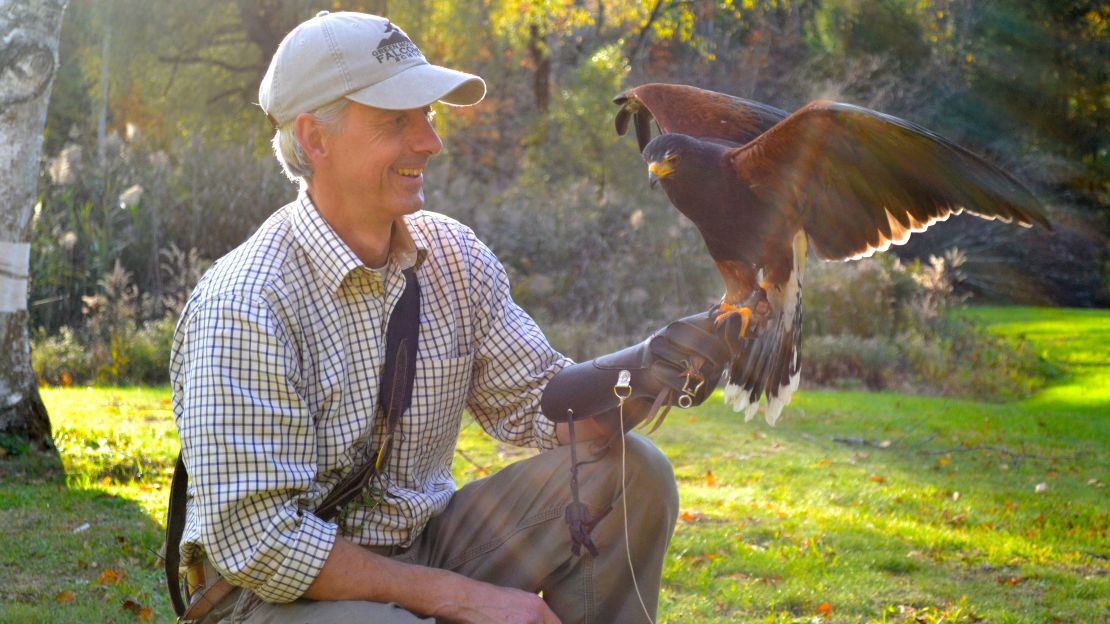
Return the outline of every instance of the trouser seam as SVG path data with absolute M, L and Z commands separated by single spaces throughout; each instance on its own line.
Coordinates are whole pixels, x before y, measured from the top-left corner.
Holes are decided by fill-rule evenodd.
M 471 547 L 456 557 L 446 562 L 443 567 L 447 569 L 453 569 L 477 557 L 492 551 L 506 542 L 515 535 L 525 530 L 563 516 L 566 503 L 561 503 L 524 518 L 512 531 L 497 538 Z

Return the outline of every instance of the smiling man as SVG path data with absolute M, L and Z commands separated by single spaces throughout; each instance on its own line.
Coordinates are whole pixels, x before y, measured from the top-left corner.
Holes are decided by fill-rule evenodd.
M 483 98 L 486 84 L 476 76 L 429 64 L 401 29 L 380 16 L 325 12 L 295 28 L 282 42 L 260 87 L 260 103 L 275 128 L 275 155 L 302 190 L 297 199 L 273 214 L 250 239 L 214 264 L 191 295 L 175 335 L 171 364 L 173 406 L 189 478 L 180 551 L 192 597 L 188 618 L 208 622 L 414 622 L 426 618 L 462 622 L 627 622 L 655 612 L 663 560 L 677 515 L 677 490 L 669 462 L 648 440 L 630 433 L 617 445 L 622 424 L 614 387 L 621 369 L 632 373 L 624 429 L 647 417 L 652 402 L 703 401 L 716 384 L 728 352 L 705 314 L 675 322 L 640 345 L 596 361 L 574 364 L 553 350 L 530 317 L 511 301 L 505 270 L 469 228 L 445 216 L 423 210 L 424 169 L 443 146 L 431 123 L 430 104 L 473 105 Z M 450 469 L 464 407 L 490 436 L 507 443 L 546 450 L 457 491 Z M 411 392 L 384 371 L 407 369 L 390 337 L 407 312 L 417 338 Z M 571 494 L 567 419 L 577 421 L 577 455 L 594 461 L 579 467 L 577 493 Z M 322 511 L 340 490 L 354 492 L 335 517 Z M 628 484 L 628 544 L 621 505 Z M 572 536 L 563 517 L 577 518 Z

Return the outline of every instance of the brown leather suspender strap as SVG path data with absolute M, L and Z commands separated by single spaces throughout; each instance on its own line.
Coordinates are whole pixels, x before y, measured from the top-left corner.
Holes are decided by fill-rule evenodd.
M 420 310 L 420 290 L 414 267 L 403 271 L 406 281 L 405 288 L 389 319 L 386 335 L 386 357 L 379 388 L 379 406 L 386 423 L 386 432 L 381 448 L 336 485 L 315 511 L 315 515 L 324 520 L 331 520 L 340 508 L 364 490 L 375 473 L 388 459 L 394 433 L 402 415 L 411 404 L 415 376 Z M 167 586 L 175 613 L 184 621 L 201 618 L 234 588 L 222 578 L 206 587 L 187 603 L 183 595 L 180 579 L 180 542 L 185 528 L 188 476 L 183 457 L 179 452 L 171 485 L 166 531 L 165 568 Z

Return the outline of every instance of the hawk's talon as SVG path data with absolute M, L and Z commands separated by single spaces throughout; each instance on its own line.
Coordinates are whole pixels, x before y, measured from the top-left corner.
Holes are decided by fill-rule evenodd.
M 743 338 L 747 337 L 747 332 L 751 319 L 753 313 L 752 309 L 746 306 L 739 308 L 727 303 L 721 303 L 718 309 L 719 313 L 715 318 L 715 324 L 719 327 L 723 321 L 732 316 L 737 315 L 741 317 L 741 326 L 739 332 L 739 337 Z
M 741 326 L 738 333 L 740 339 L 757 338 L 768 319 L 772 311 L 767 295 L 766 289 L 770 284 L 764 280 L 760 288 L 755 289 L 739 307 L 722 301 L 717 308 L 714 319 L 715 325 L 719 328 L 724 321 L 732 316 L 741 316 Z

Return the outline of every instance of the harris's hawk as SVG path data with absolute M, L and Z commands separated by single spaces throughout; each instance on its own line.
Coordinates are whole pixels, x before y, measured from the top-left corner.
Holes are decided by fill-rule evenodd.
M 718 309 L 717 323 L 741 319 L 725 386 L 725 400 L 751 420 L 764 397 L 766 420 L 773 425 L 799 385 L 803 274 L 808 247 L 827 260 L 857 259 L 905 242 L 911 235 L 964 210 L 983 218 L 1051 228 L 1037 199 L 1011 176 L 958 145 L 914 123 L 854 105 L 818 100 L 791 114 L 765 104 L 683 85 L 645 84 L 617 96 L 616 130 L 623 136 L 632 120 L 652 184 L 660 183 L 673 205 L 696 225 L 725 283 L 725 293 Z M 652 139 L 651 120 L 662 134 Z

